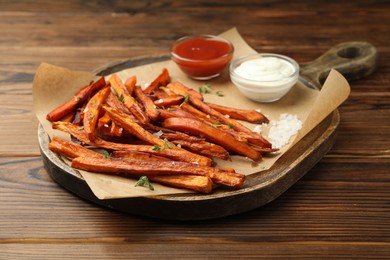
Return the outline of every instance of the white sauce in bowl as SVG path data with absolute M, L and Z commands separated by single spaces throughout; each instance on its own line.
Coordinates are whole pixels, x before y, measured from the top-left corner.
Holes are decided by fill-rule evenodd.
M 292 59 L 286 56 L 275 54 L 266 53 L 258 54 L 260 53 L 246 56 L 233 60 L 230 66 L 230 74 L 231 80 L 237 87 L 240 92 L 247 97 L 255 101 L 262 102 L 272 102 L 277 100 L 284 96 L 298 80 L 299 72 L 299 65 Z
M 241 64 L 235 69 L 235 73 L 240 76 L 248 80 L 251 80 L 265 82 L 276 82 L 280 80 L 283 80 L 287 77 L 289 77 L 294 74 L 295 70 L 294 66 L 289 62 L 283 59 L 275 57 L 262 57 L 255 59 L 246 61 Z

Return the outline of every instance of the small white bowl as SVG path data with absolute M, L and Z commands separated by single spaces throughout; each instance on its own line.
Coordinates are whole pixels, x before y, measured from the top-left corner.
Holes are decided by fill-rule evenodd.
M 283 55 L 268 53 L 258 53 L 238 58 L 232 61 L 230 65 L 230 74 L 231 80 L 237 87 L 240 92 L 248 98 L 258 102 L 272 102 L 278 100 L 288 93 L 291 88 L 296 84 L 299 74 L 299 65 L 295 60 Z

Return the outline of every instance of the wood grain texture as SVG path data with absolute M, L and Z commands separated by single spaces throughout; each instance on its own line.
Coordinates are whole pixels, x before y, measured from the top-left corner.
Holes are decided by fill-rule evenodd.
M 390 54 L 389 1 L 378 0 L 356 1 L 246 1 L 112 1 L 39 1 L 17 0 L 13 1 L 0 1 L 0 129 L 0 259 L 77 259 L 202 258 L 280 258 L 284 257 L 382 259 L 390 257 Z M 166 54 L 172 41 L 184 35 L 198 33 L 218 34 L 235 25 L 250 45 L 259 51 L 281 53 L 292 57 L 300 63 L 312 61 L 331 47 L 341 42 L 352 41 L 368 41 L 378 48 L 378 69 L 369 77 L 351 82 L 352 91 L 348 100 L 339 108 L 341 119 L 337 140 L 331 151 L 298 182 L 274 202 L 244 214 L 217 220 L 185 222 L 162 221 L 125 214 L 97 207 L 71 194 L 52 181 L 43 167 L 37 140 L 37 121 L 32 110 L 31 83 L 38 65 L 45 62 L 80 70 L 90 71 L 107 63 L 140 55 L 155 55 Z

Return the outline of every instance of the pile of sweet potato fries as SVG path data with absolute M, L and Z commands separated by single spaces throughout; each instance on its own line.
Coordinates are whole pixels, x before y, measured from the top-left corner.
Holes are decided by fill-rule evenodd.
M 172 82 L 168 71 L 164 68 L 160 75 L 145 89 L 140 89 L 135 75 L 123 82 L 115 73 L 107 80 L 103 77 L 79 89 L 72 98 L 47 114 L 47 120 L 51 121 L 53 128 L 69 133 L 72 137 L 72 142 L 53 137 L 48 148 L 72 160 L 71 167 L 81 170 L 134 177 L 146 176 L 152 181 L 175 187 L 185 188 L 206 194 L 210 193 L 215 187 L 242 188 L 246 176 L 230 168 L 213 168 L 213 158 L 229 160 L 231 154 L 242 155 L 256 162 L 262 160 L 262 154 L 273 152 L 271 144 L 258 133 L 253 132 L 237 120 L 241 120 L 253 123 L 267 123 L 268 119 L 258 111 L 232 108 L 205 102 L 202 94 L 178 82 Z M 94 148 L 99 148 L 103 153 L 99 152 Z

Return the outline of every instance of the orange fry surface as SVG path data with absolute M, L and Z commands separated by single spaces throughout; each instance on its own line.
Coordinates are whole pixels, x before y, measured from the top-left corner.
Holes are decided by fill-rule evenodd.
M 100 79 L 94 82 L 93 82 L 88 86 L 83 87 L 78 90 L 74 97 L 70 98 L 69 100 L 57 107 L 47 114 L 46 119 L 52 122 L 60 120 L 62 118 L 70 113 L 75 112 L 75 111 L 77 107 L 81 107 L 84 103 L 94 91 L 96 91 L 105 86 L 106 84 L 104 77 L 101 77 Z
M 234 137 L 227 133 L 218 129 L 218 128 L 208 125 L 200 121 L 195 119 L 185 118 L 167 118 L 163 124 L 165 128 L 186 132 L 197 135 L 203 136 L 207 139 L 220 145 L 226 148 L 226 149 L 234 151 L 241 155 L 243 155 L 255 161 L 261 161 L 261 154 L 243 142 L 238 141 Z
M 109 81 L 116 94 L 118 97 L 126 106 L 137 119 L 138 120 L 142 123 L 148 123 L 149 119 L 146 114 L 141 108 L 139 104 L 136 100 L 128 91 L 126 87 L 123 83 L 122 81 L 117 74 L 112 74 L 109 80 Z
M 104 156 L 103 155 L 97 152 L 93 151 L 73 142 L 65 141 L 56 137 L 54 137 L 51 141 L 48 146 L 51 151 L 59 153 L 70 159 L 72 159 L 78 157 L 88 157 L 101 158 Z
M 149 116 L 150 120 L 155 120 L 158 118 L 159 112 L 156 107 L 152 99 L 145 94 L 139 86 L 135 86 L 134 89 L 134 93 L 136 97 L 143 105 L 145 109 L 147 115 Z
M 145 95 L 146 94 L 151 94 L 154 90 L 158 89 L 158 87 L 162 86 L 166 86 L 170 81 L 170 76 L 168 70 L 165 68 L 164 68 L 159 76 L 144 90 Z
M 111 90 L 107 87 L 100 90 L 89 100 L 84 110 L 83 124 L 85 133 L 90 140 L 94 140 L 95 136 L 95 131 L 98 120 L 101 113 L 101 107 Z
M 209 106 L 215 110 L 225 115 L 229 115 L 231 118 L 248 122 L 253 123 L 261 124 L 263 123 L 267 123 L 270 121 L 263 114 L 255 110 L 250 110 L 233 108 L 215 104 L 211 103 L 205 103 Z

